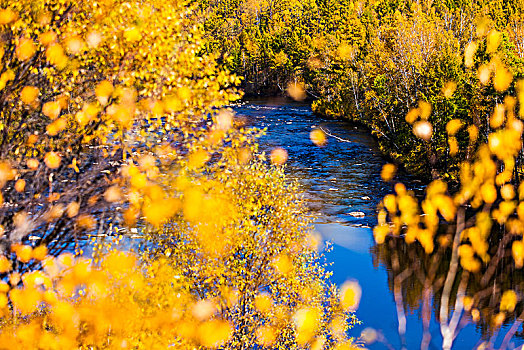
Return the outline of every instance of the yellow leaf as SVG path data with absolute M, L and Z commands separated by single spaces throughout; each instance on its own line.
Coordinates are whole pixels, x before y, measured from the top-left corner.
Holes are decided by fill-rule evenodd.
M 100 83 L 97 86 L 95 90 L 95 95 L 96 93 L 97 98 L 101 105 L 106 105 L 108 101 L 114 90 L 114 88 L 110 81 L 105 80 Z
M 18 18 L 18 14 L 12 10 L 10 9 L 0 9 L 0 25 L 3 25 L 8 24 L 14 21 Z
M 464 123 L 459 119 L 453 119 L 446 124 L 446 129 L 447 133 L 451 136 L 453 136 L 463 127 Z
M 511 290 L 506 290 L 503 294 L 500 303 L 500 311 L 506 311 L 510 313 L 513 312 L 516 306 L 518 300 L 515 291 Z
M 44 162 L 48 168 L 53 169 L 55 169 L 59 167 L 61 162 L 61 158 L 59 154 L 55 152 L 47 152 L 44 158 Z
M 282 148 L 278 147 L 278 148 L 273 149 L 270 156 L 271 160 L 272 163 L 276 165 L 282 165 L 286 162 L 288 158 L 288 154 L 286 150 Z
M 493 80 L 493 85 L 496 90 L 500 92 L 502 92 L 506 91 L 509 87 L 513 79 L 513 74 L 505 67 L 501 65 L 498 65 L 495 70 L 495 74 Z
M 444 97 L 448 99 L 452 97 L 457 87 L 457 85 L 455 82 L 451 81 L 450 81 L 446 83 L 445 84 L 442 89 L 442 94 L 443 92 Z
M 51 101 L 46 103 L 45 103 L 42 108 L 42 113 L 47 116 L 51 119 L 55 119 L 60 115 L 61 109 L 60 103 L 57 101 Z
M 433 133 L 433 129 L 432 124 L 426 121 L 418 121 L 420 122 L 416 122 L 413 126 L 413 133 L 418 137 L 422 139 L 427 141 L 431 139 Z
M 131 28 L 126 29 L 124 33 L 124 38 L 129 41 L 134 42 L 139 40 L 143 37 L 142 36 L 139 29 L 135 27 L 131 27 Z
M 327 142 L 326 134 L 320 129 L 315 129 L 310 132 L 310 138 L 311 140 L 315 145 L 320 147 L 325 145 Z
M 10 271 L 12 267 L 11 263 L 4 255 L 0 256 L 0 273 L 4 273 Z
M 16 54 L 18 59 L 22 61 L 26 61 L 30 59 L 35 54 L 36 50 L 36 48 L 32 40 L 27 38 L 22 38 L 24 39 L 21 39 L 16 48 Z
M 477 42 L 473 41 L 469 43 L 468 43 L 465 48 L 464 58 L 465 66 L 468 67 L 472 67 L 474 63 L 474 57 L 476 53 L 478 47 Z
M 390 163 L 389 163 L 387 164 L 386 164 L 382 167 L 381 176 L 384 181 L 387 182 L 391 181 L 395 175 L 397 170 L 395 165 Z
M 212 320 L 206 322 L 199 326 L 198 331 L 200 342 L 203 346 L 211 348 L 217 348 L 221 346 L 227 342 L 230 338 L 232 334 L 233 330 L 232 326 L 228 322 L 220 320 Z
M 293 316 L 293 320 L 295 325 L 297 334 L 296 336 L 296 340 L 299 345 L 304 345 L 312 340 L 316 334 L 319 326 L 320 313 L 318 309 L 310 307 L 306 308 L 302 308 L 295 312 Z
M 55 32 L 51 31 L 47 31 L 39 35 L 39 40 L 42 45 L 47 47 L 49 45 L 53 43 L 57 40 L 57 36 Z
M 29 105 L 35 102 L 39 94 L 39 89 L 35 87 L 31 86 L 25 86 L 22 90 L 20 94 L 20 98 L 22 102 Z
M 489 53 L 494 53 L 498 48 L 500 44 L 502 36 L 500 32 L 494 29 L 488 33 L 486 40 L 486 51 Z
M 67 122 L 65 118 L 58 118 L 53 122 L 46 127 L 46 131 L 48 135 L 53 136 L 57 135 L 59 132 L 66 128 L 67 124 Z
M 291 98 L 297 101 L 301 101 L 305 100 L 307 96 L 306 94 L 305 87 L 303 83 L 294 83 L 292 82 L 288 84 L 287 88 L 287 92 Z
M 254 302 L 254 304 L 257 310 L 261 312 L 261 313 L 265 313 L 271 310 L 273 303 L 270 296 L 267 294 L 259 294 L 255 297 Z
M 68 61 L 67 57 L 64 52 L 62 46 L 56 43 L 51 43 L 48 47 L 46 51 L 46 58 L 49 63 L 61 69 L 65 67 Z
M 355 281 L 346 281 L 341 287 L 340 291 L 340 295 L 341 305 L 344 310 L 349 311 L 356 311 L 360 302 L 361 294 L 362 293 L 360 285 Z

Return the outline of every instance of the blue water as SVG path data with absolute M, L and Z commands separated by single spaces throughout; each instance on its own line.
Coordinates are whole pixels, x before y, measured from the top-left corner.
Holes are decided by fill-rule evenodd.
M 269 153 L 274 147 L 281 147 L 287 150 L 289 157 L 286 170 L 290 177 L 299 181 L 312 211 L 319 215 L 314 227 L 325 240 L 333 243 L 333 250 L 327 254 L 333 273 L 332 280 L 339 285 L 350 278 L 358 280 L 363 292 L 357 316 L 362 323 L 351 330 L 351 336 L 358 338 L 364 328 L 370 327 L 381 333 L 391 348 L 400 349 L 401 343 L 397 330 L 398 324 L 394 297 L 388 285 L 388 272 L 383 264 L 376 263 L 372 253 L 373 241 L 371 228 L 376 223 L 376 207 L 384 195 L 392 191 L 391 185 L 383 182 L 379 175 L 385 160 L 381 155 L 374 140 L 368 132 L 349 125 L 344 121 L 322 118 L 314 115 L 308 105 L 282 100 L 247 101 L 235 108 L 237 114 L 246 118 L 248 125 L 268 129 L 260 141 L 262 149 Z M 406 336 L 408 349 L 419 349 L 422 336 L 422 324 L 419 310 L 407 310 L 407 329 Z M 480 338 L 480 334 L 472 324 L 461 330 L 453 349 L 472 349 Z M 329 133 L 327 146 L 317 147 L 309 140 L 309 134 L 312 129 L 320 126 Z M 430 329 L 432 337 L 431 349 L 441 348 L 440 330 L 433 315 Z M 408 184 L 408 188 L 421 192 L 422 186 L 417 180 L 401 174 L 398 180 Z M 370 349 L 388 349 L 384 341 L 365 345 Z M 363 213 L 364 217 L 356 217 L 352 212 Z

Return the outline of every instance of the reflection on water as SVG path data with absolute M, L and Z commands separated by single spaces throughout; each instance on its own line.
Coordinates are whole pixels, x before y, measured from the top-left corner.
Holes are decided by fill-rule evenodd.
M 260 141 L 263 150 L 269 151 L 275 147 L 284 147 L 289 153 L 287 173 L 301 183 L 311 209 L 319 214 L 315 227 L 325 240 L 333 242 L 333 249 L 327 256 L 332 265 L 334 283 L 340 284 L 349 279 L 357 279 L 363 288 L 362 300 L 357 314 L 363 324 L 354 328 L 351 333 L 357 337 L 364 328 L 371 327 L 380 331 L 390 344 L 390 348 L 402 348 L 398 330 L 397 307 L 393 291 L 395 279 L 400 272 L 397 266 L 413 268 L 409 276 L 401 281 L 397 300 L 401 302 L 406 321 L 405 340 L 408 349 L 419 348 L 423 337 L 423 309 L 425 315 L 437 311 L 439 295 L 422 302 L 429 293 L 424 294 L 428 259 L 416 245 L 406 246 L 402 240 L 376 248 L 373 243 L 371 228 L 376 222 L 375 214 L 377 205 L 384 195 L 391 192 L 391 186 L 382 182 L 379 175 L 385 160 L 381 157 L 374 141 L 366 131 L 362 131 L 343 122 L 314 116 L 308 105 L 279 100 L 269 101 L 250 101 L 235 108 L 238 114 L 245 117 L 249 125 L 268 129 Z M 454 349 L 472 349 L 482 336 L 489 333 L 489 322 L 482 319 L 478 326 L 465 324 L 454 345 Z M 319 148 L 313 145 L 308 136 L 312 128 L 320 126 L 338 138 L 328 137 L 328 145 Z M 427 332 L 431 337 L 429 349 L 442 347 L 439 326 L 433 316 L 426 324 Z M 399 180 L 409 184 L 411 188 L 420 191 L 422 186 L 412 178 L 404 177 Z M 442 278 L 437 272 L 443 273 L 447 265 L 431 276 L 432 282 L 439 283 Z M 485 314 L 498 311 L 489 309 L 490 303 L 487 299 L 483 304 Z M 386 345 L 378 343 L 367 346 L 372 349 L 387 349 Z M 508 276 L 495 274 L 492 283 Z M 448 260 L 444 254 L 439 259 L 446 265 Z M 510 327 L 510 323 L 501 328 L 505 334 Z M 503 341 L 501 336 L 495 343 L 499 345 Z M 522 343 L 519 337 L 515 342 Z
M 495 249 L 502 249 L 502 259 L 495 263 L 496 269 L 487 269 L 481 273 L 471 274 L 460 269 L 456 280 L 461 282 L 453 284 L 449 303 L 453 312 L 462 307 L 456 296 L 464 293 L 473 299 L 473 310 L 478 310 L 478 316 L 473 316 L 476 312 L 461 313 L 463 317 L 456 322 L 457 329 L 462 329 L 456 349 L 469 349 L 483 342 L 492 344 L 494 348 L 513 349 L 523 343 L 520 321 L 524 315 L 523 306 L 518 304 L 515 310 L 507 311 L 501 329 L 496 325 L 500 309 L 500 302 L 503 292 L 509 289 L 522 289 L 523 279 L 522 273 L 515 271 L 514 265 L 510 260 L 510 244 L 503 239 Z M 406 312 L 414 312 L 428 322 L 433 310 L 436 320 L 440 309 L 443 283 L 445 283 L 450 263 L 450 249 L 440 247 L 428 256 L 419 244 L 406 244 L 403 238 L 387 238 L 385 245 L 373 246 L 372 251 L 375 265 L 381 264 L 387 271 L 389 290 L 398 291 L 396 297 Z M 428 333 L 436 344 L 440 345 L 440 329 L 435 325 L 427 323 Z M 472 318 L 478 317 L 474 324 Z

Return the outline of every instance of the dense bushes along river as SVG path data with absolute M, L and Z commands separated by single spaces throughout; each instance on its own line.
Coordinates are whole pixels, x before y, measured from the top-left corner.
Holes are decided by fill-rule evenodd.
M 350 119 L 370 127 L 378 138 L 382 150 L 404 165 L 411 172 L 424 177 L 444 176 L 456 180 L 460 161 L 470 158 L 479 144 L 485 142 L 488 131 L 498 126 L 488 123 L 495 105 L 503 103 L 503 89 L 513 95 L 524 72 L 524 4 L 517 0 L 442 1 L 409 1 L 387 0 L 372 1 L 338 0 L 334 1 L 318 0 L 299 1 L 293 0 L 206 0 L 201 3 L 207 13 L 206 30 L 211 40 L 209 52 L 221 52 L 223 60 L 232 71 L 244 77 L 243 88 L 249 94 L 272 94 L 285 90 L 290 84 L 304 87 L 309 97 L 314 98 L 313 109 L 319 114 Z M 416 131 L 424 133 L 425 140 L 413 135 L 413 125 Z M 447 126 L 452 119 L 460 119 Z

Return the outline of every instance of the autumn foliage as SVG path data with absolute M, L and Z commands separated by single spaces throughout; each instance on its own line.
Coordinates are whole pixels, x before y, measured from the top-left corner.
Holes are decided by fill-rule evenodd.
M 421 348 L 427 348 L 431 341 L 430 327 L 431 313 L 430 306 L 433 300 L 442 338 L 443 348 L 450 349 L 461 329 L 470 322 L 480 325 L 487 340 L 481 346 L 492 347 L 501 332 L 503 336 L 501 348 L 507 348 L 522 322 L 522 291 L 518 283 L 508 281 L 520 278 L 524 260 L 522 238 L 524 231 L 524 185 L 519 176 L 522 147 L 524 91 L 523 80 L 513 81 L 513 76 L 494 54 L 488 67 L 480 66 L 477 73 L 482 77 L 484 69 L 491 70 L 483 84 L 492 87 L 503 96 L 489 117 L 490 132 L 470 160 L 462 162 L 460 166 L 460 186 L 456 189 L 449 188 L 445 180 L 435 180 L 426 187 L 424 196 L 421 200 L 401 183 L 394 184 L 394 194 L 387 194 L 381 203 L 377 226 L 373 229 L 379 257 L 393 268 L 391 275 L 398 312 L 400 337 L 406 336 L 404 298 L 412 308 L 421 298 L 424 334 Z M 449 121 L 446 126 L 449 142 L 461 128 L 467 129 L 470 136 L 470 145 L 477 141 L 478 129 L 466 121 L 457 118 Z M 464 60 L 472 66 L 479 43 L 473 40 L 464 51 Z M 383 180 L 392 181 L 395 169 L 391 164 L 382 171 Z M 488 51 L 495 52 L 497 43 L 492 45 L 494 32 L 489 32 L 487 40 Z M 420 116 L 411 118 L 411 110 L 406 117 L 416 129 L 416 121 Z M 408 292 L 403 288 L 411 283 L 417 285 Z M 450 150 L 459 151 L 459 144 L 450 145 Z M 503 334 L 502 325 L 511 325 Z M 409 251 L 401 256 L 395 251 Z
M 250 93 L 279 92 L 297 97 L 296 86 L 302 86 L 300 99 L 310 97 L 314 111 L 323 115 L 346 118 L 369 128 L 377 138 L 382 151 L 403 165 L 410 172 L 429 179 L 442 176 L 457 182 L 461 160 L 472 158 L 491 128 L 486 118 L 501 100 L 506 89 L 515 90 L 511 77 L 523 77 L 523 6 L 521 1 L 482 0 L 470 1 L 396 1 L 388 0 L 366 1 L 339 0 L 333 1 L 305 1 L 283 0 L 262 1 L 238 0 L 218 1 L 206 0 L 204 4 L 211 17 L 205 24 L 210 50 L 223 52 L 223 61 L 235 72 L 244 76 L 243 87 Z M 448 137 L 445 127 L 455 117 L 472 126 Z M 468 148 L 470 133 L 479 137 Z M 487 84 L 496 75 L 495 84 Z
M 266 156 L 258 151 L 256 141 L 258 131 L 246 128 L 225 105 L 241 97 L 235 87 L 241 80 L 217 63 L 217 55 L 203 50 L 206 45 L 197 4 L 190 1 L 103 1 L 29 0 L 4 3 L 0 10 L 1 73 L 0 78 L 0 186 L 1 190 L 0 285 L 0 347 L 56 349 L 67 348 L 243 348 L 257 346 L 272 348 L 351 348 L 353 343 L 346 331 L 353 322 L 360 291 L 354 283 L 340 293 L 329 281 L 314 237 L 310 232 L 310 220 L 297 188 L 285 178 L 280 166 L 267 164 Z

